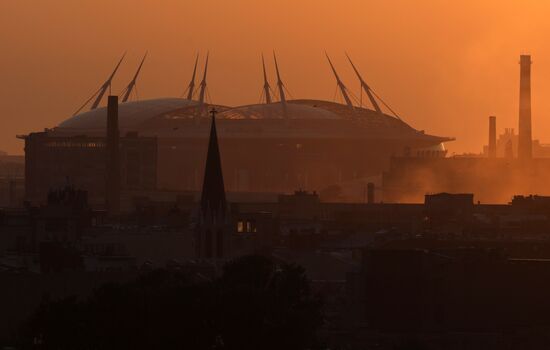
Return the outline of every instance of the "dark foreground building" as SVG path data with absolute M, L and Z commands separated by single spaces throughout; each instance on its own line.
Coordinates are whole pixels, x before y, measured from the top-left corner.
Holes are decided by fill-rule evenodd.
M 441 242 L 442 248 L 427 249 L 420 244 L 413 243 L 408 247 L 392 249 L 390 243 L 388 248 L 366 250 L 363 259 L 363 277 L 368 288 L 365 288 L 365 318 L 376 328 L 388 330 L 414 331 L 461 330 L 493 331 L 531 326 L 535 324 L 549 324 L 550 303 L 545 302 L 546 296 L 550 289 L 549 259 L 531 259 L 511 258 L 496 248 L 477 248 L 473 242 L 468 242 L 473 247 L 459 247 L 465 243 L 450 243 L 446 246 Z
M 383 246 L 365 249 L 361 268 L 355 273 L 349 275 L 350 294 L 355 296 L 351 304 L 360 314 L 359 319 L 367 326 L 364 330 L 355 329 L 335 342 L 348 345 L 350 349 L 361 349 L 367 344 L 383 349 L 546 349 L 550 344 L 548 333 L 550 326 L 550 305 L 547 301 L 550 286 L 549 259 L 536 257 L 549 255 L 548 243 L 539 242 L 471 241 L 453 241 L 438 239 L 414 239 L 390 242 Z M 516 244 L 530 247 L 522 252 L 515 251 Z

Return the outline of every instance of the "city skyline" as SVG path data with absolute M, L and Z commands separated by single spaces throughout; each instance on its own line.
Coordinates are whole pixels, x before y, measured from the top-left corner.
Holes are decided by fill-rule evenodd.
M 539 1 L 335 0 L 312 1 L 193 0 L 7 0 L 0 3 L 0 104 L 3 108 L 0 141 L 0 349 L 82 349 L 308 350 L 547 349 L 550 344 L 550 119 L 550 50 L 546 42 L 550 5 Z

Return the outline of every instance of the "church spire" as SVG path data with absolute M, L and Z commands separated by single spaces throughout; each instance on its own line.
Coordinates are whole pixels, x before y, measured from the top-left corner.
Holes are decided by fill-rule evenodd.
M 230 239 L 231 241 L 230 227 L 227 218 L 227 207 L 220 155 L 217 137 L 216 125 L 215 121 L 216 109 L 210 111 L 212 119 L 209 142 L 203 183 L 196 240 L 196 250 L 198 259 L 224 259 L 230 255 Z
M 226 203 L 226 199 L 219 148 L 218 143 L 215 116 L 217 112 L 214 108 L 210 111 L 212 119 L 209 142 L 206 162 L 201 199 L 201 216 L 207 220 L 221 220 L 225 219 Z

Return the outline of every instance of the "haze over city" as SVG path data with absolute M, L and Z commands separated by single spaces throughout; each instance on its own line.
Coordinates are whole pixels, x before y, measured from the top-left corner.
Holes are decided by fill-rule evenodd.
M 276 50 L 285 83 L 294 98 L 316 98 L 339 101 L 334 79 L 324 57 L 324 49 L 330 54 L 343 81 L 355 95 L 359 95 L 359 87 L 353 72 L 345 60 L 344 51 L 350 54 L 368 82 L 401 117 L 416 128 L 433 134 L 455 137 L 456 141 L 445 143 L 451 153 L 480 152 L 486 138 L 486 116 L 498 115 L 500 128 L 509 127 L 517 129 L 518 91 L 518 54 L 527 53 L 533 55 L 533 138 L 550 143 L 550 104 L 545 97 L 550 93 L 550 57 L 546 35 L 550 29 L 547 19 L 550 4 L 539 1 L 388 1 L 232 1 L 203 1 L 199 2 L 159 1 L 53 0 L 45 2 L 21 0 L 0 3 L 0 40 L 2 44 L 0 102 L 3 108 L 0 148 L 12 154 L 23 154 L 23 144 L 15 135 L 54 126 L 69 117 L 101 84 L 123 52 L 129 52 L 113 84 L 113 92 L 118 92 L 127 84 L 144 52 L 148 49 L 149 55 L 138 83 L 139 99 L 182 95 L 190 76 L 195 54 L 210 51 L 209 91 L 212 103 L 230 105 L 258 103 L 262 84 L 260 54 Z M 268 70 L 273 84 L 274 76 L 272 63 L 268 62 Z

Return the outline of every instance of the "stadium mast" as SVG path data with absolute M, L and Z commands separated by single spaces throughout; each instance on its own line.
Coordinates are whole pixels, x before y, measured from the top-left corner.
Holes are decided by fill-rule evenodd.
M 109 77 L 101 87 L 72 115 L 75 115 L 79 113 L 95 96 L 96 98 L 90 109 L 91 110 L 96 109 L 101 101 L 107 89 L 111 87 L 111 82 L 124 58 L 126 54 L 125 52 L 122 57 L 119 61 L 111 75 Z
M 359 79 L 362 87 L 367 94 L 373 106 L 378 113 L 382 113 L 381 109 L 379 105 L 376 100 L 377 98 L 397 119 L 401 120 L 398 114 L 369 86 L 366 83 L 362 78 L 355 66 L 351 60 L 347 52 L 346 55 L 353 68 Z
M 271 95 L 270 92 L 271 88 L 268 81 L 267 76 L 265 65 L 265 62 L 263 54 L 262 55 L 262 62 L 264 81 L 264 91 L 266 100 L 266 104 L 268 104 L 272 103 Z
M 110 76 L 100 89 L 97 97 L 91 107 L 91 110 L 97 108 L 107 90 L 107 89 L 111 87 L 112 80 L 114 77 L 116 73 L 126 54 L 125 52 L 124 54 L 116 66 L 114 70 Z
M 121 103 L 127 102 L 136 84 L 136 82 L 142 67 L 147 56 L 147 52 L 146 52 L 135 74 L 133 78 L 126 88 L 123 92 L 123 95 L 124 93 Z
M 188 91 L 187 98 L 188 100 L 192 100 L 194 91 L 195 84 L 195 80 L 197 67 L 199 56 L 199 54 L 197 53 L 193 71 L 192 77 L 190 82 L 188 86 Z
M 353 104 L 347 92 L 347 89 L 343 83 L 340 79 L 329 57 L 327 53 L 325 52 L 326 57 L 333 72 L 335 76 L 339 89 L 340 89 L 346 103 L 351 109 L 354 109 Z
M 281 79 L 278 66 L 276 55 L 274 50 L 273 54 L 276 71 L 277 79 L 277 83 L 280 97 L 280 101 L 282 104 L 286 104 L 286 99 L 284 89 L 284 85 Z
M 199 104 L 201 105 L 204 104 L 205 95 L 206 91 L 206 86 L 207 86 L 206 82 L 207 72 L 208 67 L 209 53 L 207 53 L 205 64 L 205 66 L 202 80 L 200 84 Z
M 346 52 L 346 55 L 356 74 L 360 82 L 362 89 L 364 90 L 368 97 L 372 105 L 378 113 L 382 113 L 381 109 L 374 96 L 370 88 L 366 82 L 365 82 L 357 69 L 348 54 Z

